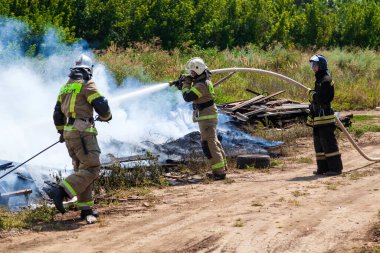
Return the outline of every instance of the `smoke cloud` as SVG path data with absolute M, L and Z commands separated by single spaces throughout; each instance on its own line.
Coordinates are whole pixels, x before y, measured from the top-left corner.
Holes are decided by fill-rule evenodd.
M 52 116 L 54 107 L 60 87 L 67 81 L 70 68 L 82 52 L 94 59 L 94 55 L 89 51 L 86 43 L 82 41 L 69 46 L 62 42 L 55 30 L 51 29 L 46 33 L 41 42 L 34 48 L 25 42 L 30 30 L 23 22 L 10 19 L 0 19 L 0 114 L 2 118 L 0 126 L 0 159 L 21 162 L 27 159 L 58 140 L 58 135 L 54 126 Z M 149 86 L 141 83 L 136 79 L 128 78 L 124 81 L 121 87 L 117 87 L 113 76 L 101 62 L 95 62 L 93 78 L 100 92 L 109 100 L 113 117 L 109 124 L 105 123 L 97 123 L 99 145 L 102 150 L 102 155 L 109 153 L 117 155 L 129 155 L 134 153 L 137 147 L 144 148 L 143 141 L 149 141 L 157 143 L 166 141 L 171 138 L 177 138 L 196 129 L 196 125 L 191 123 L 189 106 L 182 100 L 181 95 L 172 88 L 162 85 L 151 92 L 140 92 L 135 96 L 130 96 L 124 99 L 123 95 Z M 71 161 L 68 155 L 64 144 L 59 144 L 34 159 L 30 163 L 61 169 L 71 169 Z M 37 57 L 27 57 L 31 50 L 38 52 Z

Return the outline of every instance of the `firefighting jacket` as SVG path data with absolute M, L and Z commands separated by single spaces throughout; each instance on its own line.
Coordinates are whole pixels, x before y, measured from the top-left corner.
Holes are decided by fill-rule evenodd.
M 186 102 L 193 102 L 193 121 L 196 122 L 206 120 L 217 119 L 218 117 L 217 108 L 214 101 L 215 95 L 213 85 L 210 79 L 210 74 L 207 70 L 192 81 L 183 81 L 182 91 L 183 97 Z
M 61 130 L 72 132 L 79 131 L 73 125 L 75 120 L 80 120 L 88 123 L 88 127 L 84 131 L 84 132 L 97 134 L 97 132 L 94 126 L 93 112 L 94 108 L 99 115 L 101 121 L 109 121 L 112 117 L 108 103 L 104 96 L 99 93 L 95 84 L 92 79 L 88 80 L 84 80 L 83 78 L 77 79 L 72 79 L 72 77 L 61 87 L 54 110 L 53 118 L 57 131 L 63 131 Z
M 334 97 L 334 88 L 331 77 L 327 71 L 318 71 L 315 75 L 316 79 L 315 86 L 313 90 L 308 90 L 308 95 L 310 103 L 310 112 L 307 119 L 307 125 L 309 126 L 316 127 L 335 123 L 335 118 L 333 109 L 331 107 L 331 103 Z

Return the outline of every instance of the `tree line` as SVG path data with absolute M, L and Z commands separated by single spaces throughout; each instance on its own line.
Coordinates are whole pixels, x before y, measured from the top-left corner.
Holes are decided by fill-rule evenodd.
M 338 47 L 351 46 L 378 49 L 380 44 L 380 0 L 179 0 L 0 0 L 0 15 L 4 17 L 11 17 L 22 20 L 29 24 L 31 34 L 35 39 L 42 35 L 51 26 L 58 28 L 65 41 L 72 42 L 82 38 L 89 42 L 91 47 L 104 48 L 115 42 L 119 47 L 128 47 L 137 42 L 147 42 L 158 41 L 164 49 L 185 48 L 197 46 L 202 48 L 215 47 L 222 49 L 250 44 L 265 48 L 271 45 L 281 45 L 285 47 L 307 48 L 314 47 Z

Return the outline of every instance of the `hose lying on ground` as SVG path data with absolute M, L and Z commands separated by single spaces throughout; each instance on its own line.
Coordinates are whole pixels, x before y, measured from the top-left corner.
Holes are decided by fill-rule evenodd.
M 223 69 L 219 69 L 211 70 L 211 73 L 220 73 L 241 72 L 251 72 L 269 75 L 277 77 L 292 84 L 297 85 L 302 88 L 306 90 L 309 88 L 300 83 L 288 77 L 281 74 L 266 70 L 251 68 L 225 68 Z M 339 127 L 346 136 L 355 149 L 366 159 L 370 161 L 379 162 L 380 158 L 376 158 L 370 157 L 363 152 L 363 151 L 356 143 L 345 128 L 339 119 L 336 113 L 335 115 L 336 125 Z

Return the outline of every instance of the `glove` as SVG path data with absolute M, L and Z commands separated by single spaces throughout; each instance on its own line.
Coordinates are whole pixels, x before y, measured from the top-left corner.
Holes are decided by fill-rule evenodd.
M 313 100 L 313 96 L 315 92 L 315 90 L 309 89 L 307 91 L 307 95 L 309 99 L 309 102 L 312 102 Z
M 63 134 L 63 132 L 61 129 L 58 133 L 60 134 L 59 141 L 60 143 L 64 143 L 65 141 Z
M 95 118 L 95 121 L 106 122 L 108 123 L 112 118 L 112 113 L 109 118 L 105 120 L 106 119 L 102 119 L 98 114 Z
M 183 82 L 191 84 L 193 81 L 193 77 L 191 75 L 187 74 L 182 74 L 181 76 L 180 74 L 179 81 L 182 83 Z
M 176 80 L 174 81 L 170 81 L 169 84 L 170 86 L 174 86 L 178 88 L 176 89 L 182 90 L 182 84 L 180 80 Z
M 177 89 L 181 91 L 183 86 L 183 83 L 179 81 L 174 84 L 177 88 Z

